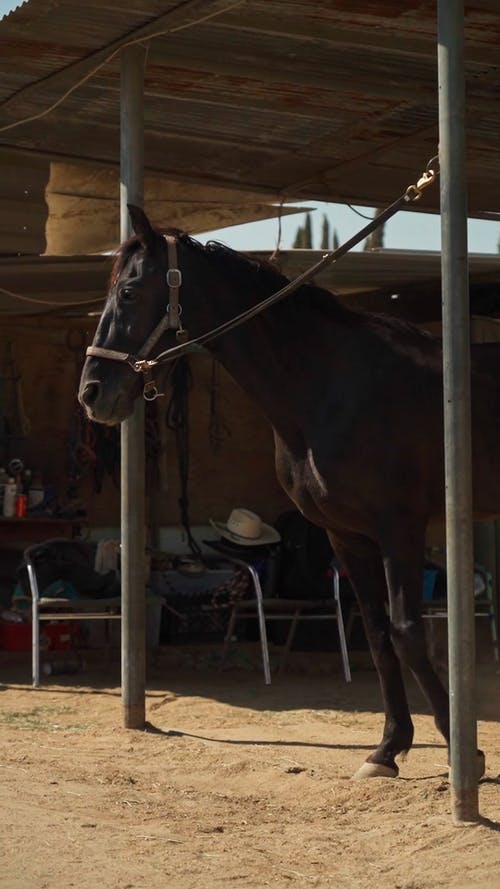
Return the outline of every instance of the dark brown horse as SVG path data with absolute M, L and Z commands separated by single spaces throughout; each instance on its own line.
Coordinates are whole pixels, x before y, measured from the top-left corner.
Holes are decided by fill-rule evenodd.
M 412 747 L 413 728 L 402 676 L 402 665 L 410 667 L 432 709 L 436 724 L 449 744 L 448 696 L 427 655 L 421 609 L 425 535 L 429 519 L 444 514 L 442 372 L 441 342 L 409 325 L 387 317 L 350 310 L 324 289 L 308 284 L 250 320 L 210 342 L 207 347 L 262 409 L 274 429 L 278 478 L 292 500 L 308 519 L 325 529 L 357 595 L 371 652 L 380 680 L 385 708 L 385 726 L 381 742 L 356 775 L 397 776 L 396 757 Z M 280 289 L 287 281 L 273 268 L 215 243 L 203 246 L 178 231 L 167 240 L 152 227 L 143 211 L 130 208 L 136 237 L 122 246 L 115 263 L 109 294 L 82 376 L 79 397 L 91 420 L 116 425 L 129 415 L 142 387 L 141 375 L 130 366 L 148 341 L 150 355 L 155 352 L 149 336 L 157 326 L 158 348 L 175 345 L 175 336 L 162 320 L 169 317 L 168 301 L 179 296 L 183 322 L 191 338 L 204 334 Z M 484 346 L 473 357 L 473 442 L 475 510 L 483 516 L 500 513 L 499 432 L 500 404 L 500 347 Z M 170 271 L 177 264 L 182 276 Z

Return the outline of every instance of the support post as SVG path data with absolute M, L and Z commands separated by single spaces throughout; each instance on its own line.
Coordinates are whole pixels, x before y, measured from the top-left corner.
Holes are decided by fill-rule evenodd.
M 144 728 L 145 722 L 145 481 L 144 399 L 136 399 L 133 415 L 121 424 L 121 570 L 122 592 L 122 634 L 121 651 L 123 720 L 125 728 Z M 141 45 L 126 47 L 121 54 L 120 162 L 120 233 L 122 241 L 131 235 L 127 203 L 143 206 L 143 159 L 144 155 L 143 88 L 145 49 Z
M 449 644 L 449 672 L 451 739 L 451 799 L 453 821 L 458 824 L 478 821 L 477 737 L 475 696 L 475 620 L 474 615 L 470 376 L 470 332 L 468 278 L 466 171 L 465 160 L 465 90 L 463 45 L 464 39 L 464 0 L 438 0 L 438 50 L 442 273 L 444 412 Z

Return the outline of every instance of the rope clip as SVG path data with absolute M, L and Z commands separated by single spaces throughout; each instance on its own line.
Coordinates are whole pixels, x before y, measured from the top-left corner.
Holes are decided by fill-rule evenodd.
M 143 397 L 146 401 L 151 402 L 155 400 L 160 397 L 164 397 L 164 393 L 159 392 L 154 380 L 146 382 L 143 389 Z
M 434 182 L 436 178 L 436 174 L 433 169 L 426 169 L 426 170 L 418 181 L 416 185 L 417 190 L 421 191 L 430 185 Z
M 408 202 L 413 202 L 418 200 L 421 198 L 423 190 L 433 183 L 434 183 L 439 172 L 439 156 L 437 155 L 428 161 L 426 168 L 419 179 L 416 184 L 412 184 L 406 189 L 405 196 L 405 200 Z
M 138 359 L 133 358 L 128 362 L 136 373 L 145 373 L 149 371 L 156 366 L 156 360 Z

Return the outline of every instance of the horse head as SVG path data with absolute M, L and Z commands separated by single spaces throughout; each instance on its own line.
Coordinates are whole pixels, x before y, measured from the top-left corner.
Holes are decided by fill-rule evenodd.
M 144 381 L 136 362 L 154 355 L 160 347 L 166 348 L 177 344 L 176 335 L 182 327 L 182 306 L 178 305 L 179 288 L 184 275 L 184 285 L 191 276 L 189 291 L 196 294 L 196 281 L 184 261 L 182 273 L 173 267 L 174 262 L 179 268 L 191 239 L 179 231 L 166 237 L 153 227 L 143 210 L 137 207 L 129 206 L 134 236 L 121 245 L 116 255 L 105 305 L 92 345 L 87 351 L 87 358 L 82 371 L 78 396 L 90 419 L 108 425 L 119 424 L 132 413 L 134 400 L 142 393 Z M 203 311 L 197 313 L 203 323 Z M 175 294 L 175 307 L 171 304 Z M 182 286 L 183 296 L 187 288 Z

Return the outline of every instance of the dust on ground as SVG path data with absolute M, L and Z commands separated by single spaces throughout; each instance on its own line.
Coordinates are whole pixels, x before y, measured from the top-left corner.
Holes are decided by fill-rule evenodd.
M 371 889 L 498 889 L 500 882 L 500 677 L 492 665 L 479 676 L 479 744 L 486 751 L 487 773 L 480 786 L 481 823 L 462 829 L 452 825 L 445 749 L 415 685 L 409 685 L 416 730 L 415 745 L 398 778 L 353 782 L 350 777 L 381 737 L 382 719 L 377 678 L 371 670 L 355 671 L 351 686 L 345 683 L 340 672 L 319 674 L 288 671 L 266 688 L 258 671 L 190 670 L 159 662 L 148 671 L 147 730 L 124 730 L 118 668 L 90 668 L 78 675 L 51 677 L 38 691 L 30 687 L 29 663 L 1 655 L 0 734 L 2 755 L 0 872 L 3 889 L 168 889 L 222 889 L 228 887 Z

